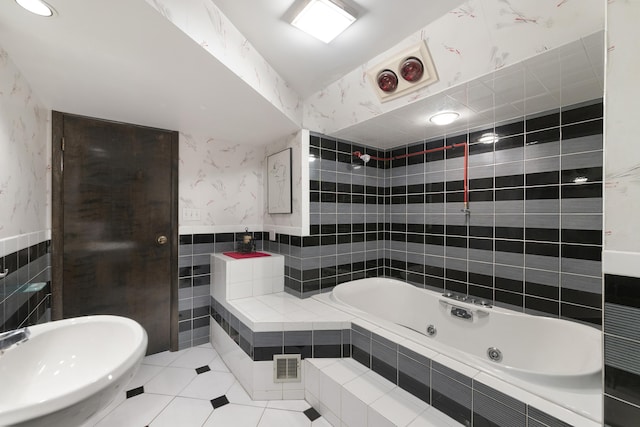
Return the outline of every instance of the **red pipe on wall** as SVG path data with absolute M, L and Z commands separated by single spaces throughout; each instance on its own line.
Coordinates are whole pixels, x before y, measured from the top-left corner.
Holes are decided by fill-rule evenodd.
M 464 142 L 430 149 L 429 149 L 418 152 L 403 154 L 396 156 L 386 158 L 374 156 L 369 156 L 371 160 L 384 161 L 389 161 L 411 157 L 419 155 L 448 150 L 453 148 L 464 147 L 464 167 L 463 165 L 464 173 L 463 177 L 464 193 L 464 210 L 467 211 L 469 202 L 468 190 L 468 167 L 469 149 L 468 142 Z M 351 153 L 359 159 L 364 155 L 359 151 L 355 151 Z

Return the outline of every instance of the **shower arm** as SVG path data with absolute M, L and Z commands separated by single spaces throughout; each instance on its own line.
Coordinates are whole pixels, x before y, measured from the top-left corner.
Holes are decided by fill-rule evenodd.
M 463 212 L 466 214 L 470 214 L 469 207 L 468 171 L 469 147 L 467 142 L 458 143 L 411 153 L 403 154 L 386 158 L 369 155 L 371 160 L 382 161 L 390 161 L 426 154 L 447 150 L 460 147 L 464 147 L 464 167 L 463 165 L 464 173 L 463 177 L 464 195 L 464 205 Z M 364 154 L 359 151 L 355 151 L 351 154 L 359 159 L 361 159 Z

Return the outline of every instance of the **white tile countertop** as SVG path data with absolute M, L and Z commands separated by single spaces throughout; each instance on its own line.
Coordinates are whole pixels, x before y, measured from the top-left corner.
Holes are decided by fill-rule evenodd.
M 225 306 L 244 323 L 255 332 L 279 330 L 306 330 L 310 329 L 321 330 L 350 328 L 350 322 L 354 316 L 311 298 L 301 299 L 284 292 L 244 298 L 224 302 Z

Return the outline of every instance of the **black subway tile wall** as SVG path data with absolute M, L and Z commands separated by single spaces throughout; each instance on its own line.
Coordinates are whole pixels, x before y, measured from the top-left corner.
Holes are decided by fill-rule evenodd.
M 39 243 L 24 247 L 19 250 L 11 252 L 0 258 L 0 273 L 7 271 L 7 275 L 0 280 L 0 333 L 49 321 L 51 303 L 50 240 L 46 240 Z M 15 239 L 16 247 L 20 239 Z
M 635 425 L 640 418 L 640 360 L 638 356 L 640 352 L 640 331 L 638 327 L 640 323 L 640 278 L 629 277 L 610 274 L 605 274 L 604 333 L 604 388 L 605 396 L 604 411 L 605 425 L 613 427 Z
M 569 319 L 601 327 L 602 171 L 602 101 L 597 100 L 590 103 L 540 114 L 526 119 L 468 133 L 419 142 L 385 152 L 312 133 L 310 145 L 314 161 L 310 163 L 311 237 L 280 235 L 277 242 L 265 242 L 265 249 L 285 255 L 285 290 L 302 298 L 325 291 L 342 282 L 366 277 L 389 276 L 437 291 L 455 291 L 494 301 L 497 305 L 525 312 Z M 384 158 L 455 144 L 469 140 L 469 215 L 463 214 L 463 148 L 457 148 L 390 161 L 371 160 L 366 164 L 348 154 L 357 151 Z M 476 142 L 478 135 L 494 130 L 501 139 L 491 144 Z

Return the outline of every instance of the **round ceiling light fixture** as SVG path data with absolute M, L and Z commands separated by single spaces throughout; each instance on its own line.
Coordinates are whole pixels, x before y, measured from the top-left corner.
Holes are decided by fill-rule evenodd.
M 51 17 L 54 13 L 53 9 L 42 0 L 15 0 L 18 5 L 19 5 L 28 11 L 37 15 L 45 17 Z
M 429 120 L 433 123 L 440 126 L 449 124 L 453 122 L 459 118 L 460 114 L 456 112 L 452 111 L 443 111 L 431 116 Z
M 498 142 L 500 138 L 499 139 L 499 135 L 496 133 L 490 132 L 489 133 L 485 133 L 481 135 L 481 137 L 477 140 L 479 143 L 490 144 Z
M 380 89 L 384 92 L 388 93 L 392 92 L 396 90 L 398 85 L 398 78 L 396 74 L 391 70 L 385 69 L 378 74 L 377 78 L 377 82 Z
M 422 77 L 424 73 L 424 67 L 422 63 L 418 58 L 414 57 L 410 57 L 402 62 L 400 69 L 400 73 L 403 79 L 409 82 L 415 82 L 419 81 Z

